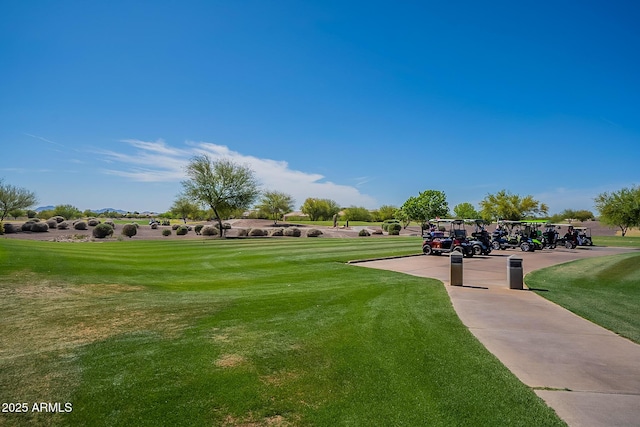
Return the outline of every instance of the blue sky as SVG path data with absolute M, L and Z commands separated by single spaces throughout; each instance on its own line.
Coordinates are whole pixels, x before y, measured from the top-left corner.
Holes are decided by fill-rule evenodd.
M 167 210 L 180 191 L 187 160 L 203 151 L 251 165 L 265 189 L 284 191 L 296 197 L 298 207 L 306 197 L 329 197 L 344 206 L 401 205 L 407 198 L 429 188 L 445 191 L 450 207 L 462 202 L 476 203 L 503 188 L 520 195 L 533 195 L 555 213 L 567 208 L 592 210 L 596 194 L 640 183 L 640 3 L 629 1 L 449 2 L 311 1 L 0 1 L 0 179 L 36 192 L 40 205 L 71 204 L 81 209 Z

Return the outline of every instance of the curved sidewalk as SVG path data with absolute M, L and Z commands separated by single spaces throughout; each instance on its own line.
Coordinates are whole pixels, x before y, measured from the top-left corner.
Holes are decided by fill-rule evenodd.
M 525 253 L 518 251 L 495 251 L 489 256 L 464 258 L 464 286 L 449 286 L 449 258 L 445 256 L 421 256 L 359 263 L 360 266 L 396 271 L 418 276 L 435 278 L 443 281 L 456 311 L 461 320 L 486 348 L 492 353 L 524 383 L 529 386 L 571 426 L 640 426 L 640 346 L 576 315 L 530 291 L 508 289 L 506 274 L 508 257 L 515 254 L 523 258 L 524 273 L 577 259 L 629 252 L 634 250 L 615 248 L 581 248 L 573 250 L 561 249 Z

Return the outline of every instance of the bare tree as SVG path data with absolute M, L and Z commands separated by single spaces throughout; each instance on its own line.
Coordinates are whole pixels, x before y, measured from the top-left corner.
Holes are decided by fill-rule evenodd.
M 0 221 L 4 220 L 8 213 L 14 210 L 27 208 L 37 203 L 37 199 L 34 193 L 22 188 L 7 184 L 3 184 L 3 180 L 0 179 Z
M 239 165 L 229 159 L 223 159 L 213 160 L 205 154 L 193 158 L 186 167 L 186 172 L 189 179 L 182 182 L 185 194 L 196 201 L 211 208 L 216 216 L 221 236 L 223 236 L 222 215 L 236 209 L 247 209 L 252 205 L 260 193 L 257 181 L 252 170 L 247 166 Z

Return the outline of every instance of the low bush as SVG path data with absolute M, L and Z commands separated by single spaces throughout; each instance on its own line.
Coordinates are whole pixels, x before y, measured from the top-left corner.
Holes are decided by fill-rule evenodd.
M 12 234 L 17 233 L 22 230 L 21 229 L 21 228 L 11 223 L 5 223 L 4 226 L 4 233 L 8 234 Z
M 46 221 L 47 224 L 50 229 L 54 229 L 57 228 L 58 222 L 54 219 L 50 219 Z
M 46 232 L 50 229 L 46 222 L 33 222 L 31 226 L 31 231 L 34 232 Z
M 367 237 L 371 235 L 371 233 L 366 229 L 361 229 L 358 234 L 361 237 Z
M 130 238 L 136 235 L 137 233 L 137 228 L 135 224 L 133 223 L 128 223 L 130 224 L 126 224 L 122 227 L 122 231 L 121 234 Z
M 163 226 L 167 226 L 171 225 L 169 220 L 163 220 L 161 225 Z
M 376 229 L 371 232 L 372 235 L 382 235 L 383 233 L 384 232 L 380 229 Z
M 69 224 L 65 221 L 58 223 L 57 228 L 61 230 L 65 230 L 69 228 Z
M 242 237 L 246 237 L 248 234 L 248 230 L 246 229 L 238 229 L 237 234 L 237 236 Z
M 57 223 L 61 223 L 61 222 L 65 221 L 65 218 L 59 215 L 55 216 L 49 219 L 52 219 L 56 221 Z
M 168 229 L 163 229 L 162 231 L 162 235 L 165 236 L 170 236 L 172 234 L 172 230 Z
M 112 236 L 114 231 L 112 227 L 105 223 L 100 224 L 96 225 L 92 232 L 93 237 L 98 238 L 105 238 L 109 236 Z
M 157 229 L 158 227 L 158 223 L 155 222 L 151 224 L 151 229 Z
M 388 226 L 388 230 L 389 234 L 394 235 L 398 235 L 401 229 L 402 229 L 402 225 L 400 223 L 396 222 L 397 223 L 389 223 Z
M 268 234 L 265 230 L 258 228 L 253 228 L 249 230 L 248 235 L 248 236 L 253 237 L 259 237 L 264 236 Z
M 24 231 L 31 231 L 32 225 L 36 222 L 28 221 L 24 223 L 23 223 L 21 227 L 21 230 Z
M 90 218 L 87 220 L 87 224 L 90 226 L 94 227 L 100 224 L 102 222 L 96 218 Z
M 203 224 L 199 224 L 194 227 L 195 234 L 200 235 L 202 230 L 204 227 L 204 225 Z
M 110 220 L 106 220 L 105 222 L 104 220 L 104 224 L 107 224 L 111 226 L 114 231 L 116 229 L 116 227 L 114 222 Z
M 284 230 L 284 235 L 290 237 L 300 237 L 301 235 L 301 230 L 297 227 L 289 227 Z
M 231 229 L 232 227 L 230 223 L 225 222 L 225 223 L 222 224 L 222 228 L 225 230 Z
M 393 226 L 398 225 L 401 227 L 400 221 L 393 219 L 389 220 L 386 220 L 382 223 L 381 227 L 383 231 L 387 231 L 388 232 L 390 227 Z
M 215 236 L 219 234 L 217 227 L 210 225 L 206 225 L 208 226 L 204 226 L 201 230 L 201 234 L 205 236 Z
M 74 222 L 74 229 L 79 230 L 87 230 L 87 222 L 81 220 L 81 221 Z
M 273 229 L 270 234 L 272 236 L 283 236 L 284 234 L 284 229 L 282 228 L 276 228 L 278 229 Z
M 183 225 L 179 227 L 178 227 L 176 231 L 176 235 L 181 235 L 179 236 L 185 235 L 188 233 L 189 229 L 187 226 Z
M 323 234 L 321 230 L 317 229 L 310 229 L 306 232 L 306 236 L 309 237 L 318 237 L 322 235 Z
M 172 230 L 176 231 L 174 230 L 177 230 L 180 226 L 180 224 L 174 224 L 171 226 Z

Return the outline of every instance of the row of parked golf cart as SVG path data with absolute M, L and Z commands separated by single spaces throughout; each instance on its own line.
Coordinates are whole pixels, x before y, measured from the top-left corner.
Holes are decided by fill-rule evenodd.
M 439 219 L 432 219 L 428 225 L 428 230 L 423 236 L 423 253 L 429 255 L 437 255 L 458 251 L 468 258 L 477 255 L 488 255 L 493 250 L 519 249 L 528 252 L 544 249 L 554 249 L 558 246 L 573 249 L 578 246 L 593 246 L 590 229 L 585 227 L 577 227 L 570 224 L 552 224 L 545 221 L 498 221 L 495 231 L 489 232 L 485 228 L 488 224 L 481 220 Z M 467 225 L 473 226 L 473 231 L 469 237 L 466 229 Z

